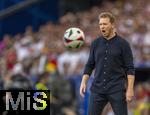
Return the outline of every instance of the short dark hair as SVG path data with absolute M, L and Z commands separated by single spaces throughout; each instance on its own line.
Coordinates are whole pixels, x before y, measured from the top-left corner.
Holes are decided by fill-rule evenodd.
M 115 17 L 112 13 L 108 12 L 103 12 L 99 15 L 98 19 L 100 20 L 102 18 L 109 18 L 111 23 L 114 23 L 115 21 Z

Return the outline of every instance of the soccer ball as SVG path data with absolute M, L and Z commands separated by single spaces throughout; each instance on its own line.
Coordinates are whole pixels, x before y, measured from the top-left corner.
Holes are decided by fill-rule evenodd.
M 72 28 L 67 29 L 64 34 L 64 37 L 63 38 L 65 47 L 71 49 L 76 49 L 81 47 L 82 46 L 83 46 L 85 38 L 84 32 L 80 29 L 75 27 L 70 27 Z

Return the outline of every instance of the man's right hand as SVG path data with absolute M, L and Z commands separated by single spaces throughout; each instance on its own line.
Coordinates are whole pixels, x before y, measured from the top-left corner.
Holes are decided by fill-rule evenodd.
M 89 75 L 83 75 L 82 81 L 80 87 L 80 94 L 83 98 L 85 95 L 85 94 L 87 86 L 87 82 L 89 78 Z
M 81 83 L 80 90 L 80 94 L 83 98 L 85 96 L 86 88 L 86 83 Z

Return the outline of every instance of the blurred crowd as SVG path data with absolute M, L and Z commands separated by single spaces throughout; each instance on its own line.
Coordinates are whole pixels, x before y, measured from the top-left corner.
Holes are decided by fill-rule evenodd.
M 47 22 L 45 25 L 41 25 L 38 31 L 33 31 L 32 27 L 28 26 L 23 34 L 19 33 L 13 36 L 7 34 L 3 36 L 3 40 L 0 43 L 0 88 L 5 89 L 7 88 L 11 79 L 14 75 L 24 76 L 31 81 L 33 88 L 38 89 L 44 90 L 51 89 L 51 111 L 52 115 L 86 115 L 87 103 L 84 99 L 80 98 L 79 91 L 82 73 L 89 54 L 89 48 L 92 41 L 100 35 L 98 24 L 98 16 L 100 12 L 105 11 L 110 11 L 114 13 L 116 17 L 117 32 L 122 36 L 128 41 L 130 42 L 134 55 L 134 59 L 135 67 L 150 67 L 150 22 L 149 24 L 150 16 L 150 0 L 118 0 L 115 2 L 111 2 L 107 1 L 103 2 L 100 6 L 93 7 L 87 11 L 78 12 L 74 13 L 69 12 L 63 16 L 59 19 L 58 23 Z M 129 105 L 129 115 L 148 115 L 150 111 L 150 105 L 149 101 L 150 93 L 150 85 L 149 81 L 142 83 L 137 83 L 135 89 L 135 101 Z M 71 50 L 65 48 L 63 42 L 63 35 L 66 29 L 70 27 L 77 27 L 81 28 L 84 32 L 86 37 L 85 44 L 81 49 L 77 49 Z M 104 109 L 104 115 L 113 115 L 112 111 L 109 105 Z

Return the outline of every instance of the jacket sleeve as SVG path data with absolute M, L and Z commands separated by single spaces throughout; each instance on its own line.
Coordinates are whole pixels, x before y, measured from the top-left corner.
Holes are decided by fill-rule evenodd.
M 82 74 L 88 74 L 90 76 L 91 75 L 94 68 L 95 68 L 95 64 L 94 53 L 94 43 L 93 41 L 90 47 L 90 52 L 89 57 L 84 69 L 84 73 Z
M 135 71 L 133 61 L 133 56 L 131 48 L 128 42 L 126 40 L 123 44 L 123 60 L 126 72 L 127 75 L 135 75 Z

